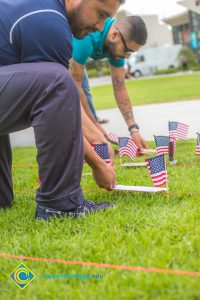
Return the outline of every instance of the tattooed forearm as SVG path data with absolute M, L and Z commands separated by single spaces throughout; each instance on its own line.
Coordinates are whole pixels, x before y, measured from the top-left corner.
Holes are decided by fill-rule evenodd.
M 120 90 L 125 87 L 125 81 L 123 77 L 119 76 L 112 76 L 112 79 L 113 87 L 116 91 L 119 90 Z
M 117 102 L 120 110 L 125 120 L 125 121 L 132 120 L 134 121 L 134 117 L 131 105 L 129 98 L 117 98 Z
M 125 120 L 127 121 L 131 119 L 133 119 L 133 112 L 131 111 L 127 112 L 124 112 L 122 113 Z
M 133 114 L 131 102 L 129 97 L 128 92 L 125 85 L 125 72 L 123 67 L 121 68 L 116 68 L 112 66 L 111 67 L 111 71 L 113 87 L 116 100 L 119 108 L 125 120 L 128 125 L 129 126 L 135 122 L 134 116 Z

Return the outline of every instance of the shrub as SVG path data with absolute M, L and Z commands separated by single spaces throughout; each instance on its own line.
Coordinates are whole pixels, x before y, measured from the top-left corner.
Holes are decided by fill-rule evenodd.
M 177 58 L 179 59 L 180 63 L 181 66 L 181 57 L 186 57 L 188 65 L 188 69 L 189 68 L 193 66 L 197 66 L 198 64 L 197 59 L 193 51 L 188 47 L 183 47 L 180 51 Z
M 166 74 L 175 73 L 179 71 L 177 68 L 169 68 L 167 69 L 159 70 L 155 72 L 154 71 L 154 75 L 159 75 Z
M 87 70 L 88 75 L 90 78 L 95 77 L 97 77 L 97 70 L 95 69 L 91 69 Z

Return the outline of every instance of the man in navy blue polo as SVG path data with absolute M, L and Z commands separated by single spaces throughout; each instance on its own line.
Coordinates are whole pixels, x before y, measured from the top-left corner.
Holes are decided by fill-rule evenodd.
M 13 198 L 12 173 L 12 156 L 9 137 L 9 133 L 32 126 L 34 130 L 37 149 L 37 159 L 41 184 L 36 194 L 37 207 L 36 212 L 36 217 L 46 219 L 52 216 L 61 216 L 70 215 L 75 216 L 104 209 L 112 205 L 108 203 L 96 204 L 90 201 L 85 200 L 80 185 L 83 156 L 83 148 L 81 124 L 79 95 L 73 79 L 67 70 L 72 50 L 72 34 L 78 38 L 82 38 L 92 31 L 101 30 L 105 19 L 115 13 L 122 1 L 118 0 L 24 0 L 0 0 L 0 129 L 0 208 L 10 207 Z M 108 181 L 113 182 L 112 174 Z

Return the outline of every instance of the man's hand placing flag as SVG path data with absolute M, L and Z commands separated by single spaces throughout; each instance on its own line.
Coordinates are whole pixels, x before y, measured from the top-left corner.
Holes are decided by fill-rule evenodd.
M 131 137 L 135 143 L 138 147 L 141 152 L 143 150 L 141 149 L 145 149 L 149 148 L 146 142 L 142 136 L 141 136 L 139 131 L 136 131 L 131 133 Z
M 113 167 L 106 164 L 105 164 L 102 159 L 103 164 L 99 164 L 99 165 L 92 168 L 93 176 L 93 177 L 97 184 L 100 188 L 104 188 L 110 191 L 117 185 L 115 177 L 115 172 Z
M 93 175 L 93 177 L 99 187 L 104 188 L 110 191 L 115 187 L 116 183 L 115 175 L 115 171 L 112 165 L 110 165 L 106 164 L 104 160 L 93 150 L 90 144 L 84 136 L 84 141 L 85 159 L 89 165 L 92 169 Z

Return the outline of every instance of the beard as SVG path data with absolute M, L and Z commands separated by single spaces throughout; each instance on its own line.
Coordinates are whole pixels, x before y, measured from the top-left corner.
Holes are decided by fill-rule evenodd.
M 121 57 L 117 55 L 116 46 L 113 42 L 110 41 L 106 44 L 108 45 L 104 47 L 104 51 L 105 50 L 107 51 L 109 55 L 112 60 L 118 60 L 120 57 L 121 59 Z
M 77 7 L 71 10 L 68 14 L 68 19 L 71 29 L 73 35 L 78 39 L 83 39 L 84 37 L 85 36 L 92 32 L 96 31 L 96 29 L 88 26 L 89 27 L 84 26 L 86 25 L 86 21 L 83 19 L 82 15 L 82 8 L 83 4 L 81 2 Z M 88 18 L 85 19 L 88 21 Z

